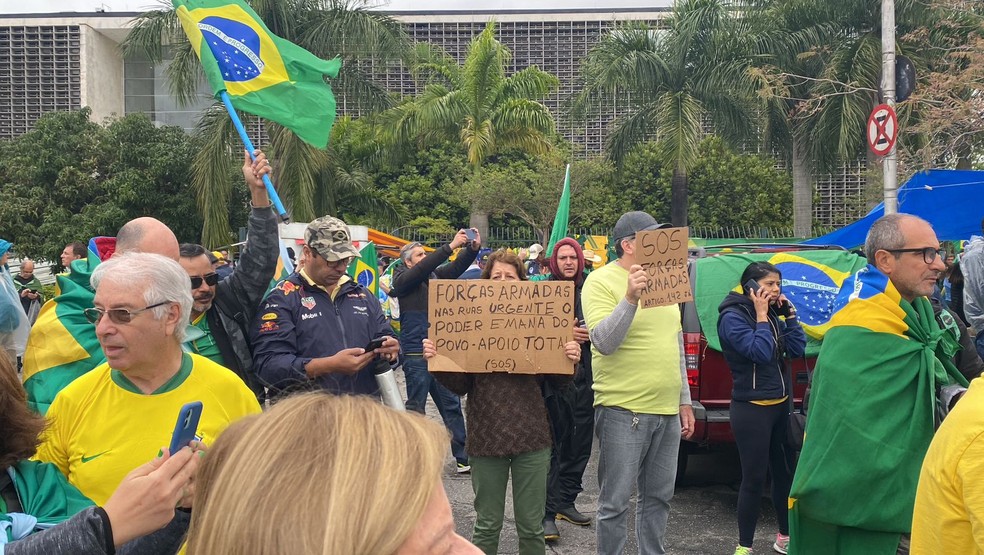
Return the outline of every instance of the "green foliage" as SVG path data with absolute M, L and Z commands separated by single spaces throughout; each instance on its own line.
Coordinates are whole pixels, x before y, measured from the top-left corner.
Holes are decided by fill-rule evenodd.
M 447 220 L 425 216 L 420 216 L 409 221 L 409 226 L 413 229 L 418 231 L 426 238 L 428 242 L 433 241 L 435 238 L 454 234 L 457 228 L 453 227 Z
M 66 244 L 78 240 L 85 241 L 94 236 L 113 236 L 126 221 L 139 216 L 154 216 L 170 226 L 180 241 L 198 242 L 201 223 L 189 185 L 194 145 L 179 127 L 155 127 L 145 115 L 135 114 L 114 121 L 106 127 L 90 122 L 88 108 L 73 112 L 52 112 L 41 118 L 33 131 L 0 145 L 0 236 L 13 241 L 19 254 L 54 262 Z M 245 221 L 245 206 L 240 202 L 234 223 L 241 226 Z
M 695 227 L 761 226 L 774 227 L 792 225 L 792 180 L 787 173 L 776 169 L 773 160 L 764 156 L 739 154 L 727 147 L 720 138 L 710 137 L 701 142 L 689 178 L 690 191 L 689 224 Z M 659 221 L 666 221 L 670 210 L 670 183 L 672 172 L 661 164 L 658 144 L 645 142 L 627 155 L 620 173 L 618 201 L 619 213 L 630 210 L 644 210 L 650 213 Z
M 416 151 L 410 160 L 397 167 L 384 167 L 375 172 L 374 181 L 382 191 L 382 195 L 393 204 L 401 207 L 410 218 L 423 215 L 448 222 L 456 229 L 465 225 L 468 219 L 468 202 L 461 188 L 470 171 L 461 147 L 449 142 Z

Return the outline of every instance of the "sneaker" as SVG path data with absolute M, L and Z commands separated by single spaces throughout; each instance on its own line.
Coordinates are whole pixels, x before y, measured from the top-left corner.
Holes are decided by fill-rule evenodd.
M 556 516 L 558 518 L 579 526 L 587 526 L 591 524 L 592 520 L 591 518 L 581 513 L 573 506 L 558 511 Z
M 471 469 L 470 465 L 459 462 L 456 465 L 456 472 L 459 474 L 469 474 Z
M 789 536 L 777 533 L 776 539 L 773 545 L 773 550 L 781 554 L 786 554 L 787 552 L 789 541 Z
M 543 521 L 544 537 L 545 541 L 552 542 L 559 540 L 560 534 L 554 518 L 545 518 Z
M 752 548 L 748 547 L 741 546 L 739 545 L 736 549 L 734 553 L 734 555 L 748 555 L 752 554 Z

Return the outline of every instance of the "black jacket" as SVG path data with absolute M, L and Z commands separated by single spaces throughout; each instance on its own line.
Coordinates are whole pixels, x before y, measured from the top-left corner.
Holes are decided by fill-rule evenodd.
M 240 376 L 246 384 L 260 399 L 263 395 L 263 386 L 253 371 L 251 344 L 248 339 L 250 328 L 258 307 L 274 278 L 279 256 L 277 216 L 272 208 L 253 208 L 249 217 L 247 242 L 232 275 L 218 283 L 213 304 L 206 314 L 209 326 L 226 366 Z
M 449 245 L 445 245 L 430 253 L 409 269 L 403 263 L 395 269 L 390 296 L 399 298 L 401 327 L 400 340 L 403 353 L 416 354 L 422 353 L 422 340 L 428 336 L 428 284 L 430 279 L 456 279 L 470 266 L 477 256 L 477 251 L 467 247 L 462 249 L 455 261 L 445 266 L 441 266 L 453 252 Z
M 768 322 L 757 323 L 753 301 L 745 295 L 731 291 L 719 307 L 718 333 L 723 354 L 730 367 L 733 378 L 732 399 L 742 401 L 779 399 L 790 394 L 791 387 L 784 357 L 801 357 L 805 354 L 806 336 L 796 319 L 781 320 L 770 307 Z

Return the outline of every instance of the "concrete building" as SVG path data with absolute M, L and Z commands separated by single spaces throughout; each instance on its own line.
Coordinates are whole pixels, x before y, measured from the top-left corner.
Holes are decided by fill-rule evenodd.
M 35 10 L 28 14 L 0 14 L 0 139 L 15 137 L 27 131 L 44 112 L 91 107 L 94 121 L 135 112 L 145 112 L 155 121 L 192 130 L 201 110 L 212 103 L 211 92 L 202 82 L 199 98 L 189 106 L 179 106 L 169 93 L 165 73 L 166 65 L 135 57 L 123 58 L 119 46 L 133 20 L 147 4 L 141 0 L 105 0 L 97 5 L 98 0 L 41 0 L 24 9 Z M 470 9 L 475 3 L 464 0 L 396 0 L 378 5 L 404 23 L 412 39 L 437 44 L 462 61 L 469 43 L 493 17 L 497 22 L 499 40 L 512 51 L 512 71 L 534 65 L 559 77 L 560 87 L 544 102 L 556 114 L 562 113 L 564 104 L 575 93 L 580 62 L 607 31 L 625 21 L 644 21 L 657 26 L 668 15 L 672 0 L 526 0 L 500 0 L 483 3 L 481 10 Z M 819 200 L 813 208 L 818 222 L 839 226 L 863 214 L 866 208 L 861 200 L 864 181 L 860 162 L 845 166 L 838 174 L 818 179 Z M 583 124 L 571 125 L 558 118 L 558 131 L 589 154 L 601 152 L 608 124 L 619 114 L 616 106 L 603 107 L 597 117 Z M 370 68 L 388 90 L 408 95 L 418 91 L 405 67 Z M 343 97 L 338 99 L 340 112 L 358 114 L 358 107 Z

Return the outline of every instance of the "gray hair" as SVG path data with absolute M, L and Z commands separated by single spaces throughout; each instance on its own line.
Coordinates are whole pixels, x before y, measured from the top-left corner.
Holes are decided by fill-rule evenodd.
M 879 250 L 891 250 L 904 248 L 906 239 L 901 229 L 901 222 L 908 219 L 918 220 L 928 224 L 925 220 L 914 215 L 902 213 L 896 213 L 883 216 L 874 222 L 868 232 L 864 246 L 864 253 L 869 263 L 875 264 L 875 253 Z
M 193 303 L 193 299 L 188 274 L 177 262 L 162 255 L 136 252 L 131 252 L 114 256 L 96 267 L 90 281 L 93 289 L 98 289 L 100 283 L 104 281 L 135 286 L 144 286 L 143 297 L 147 306 L 163 302 L 174 302 L 180 306 L 180 316 L 175 335 L 179 342 L 184 341 Z M 163 319 L 170 308 L 165 305 L 152 309 L 155 319 Z
M 421 248 L 423 247 L 422 243 L 418 242 L 411 242 L 401 248 L 400 253 L 400 257 L 404 264 L 408 262 L 414 250 L 419 247 Z

